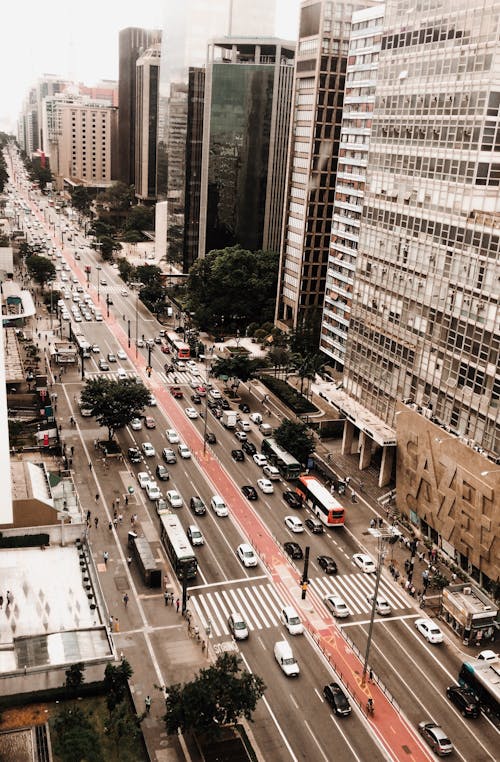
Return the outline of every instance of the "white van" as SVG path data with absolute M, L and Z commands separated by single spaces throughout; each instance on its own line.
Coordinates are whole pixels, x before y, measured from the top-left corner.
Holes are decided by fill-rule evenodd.
M 298 677 L 300 671 L 299 666 L 294 657 L 291 647 L 287 640 L 275 642 L 274 651 L 275 658 L 284 673 L 289 677 Z
M 263 434 L 264 438 L 267 437 L 272 436 L 273 432 L 273 428 L 270 424 L 266 423 L 261 423 L 259 427 L 259 431 Z

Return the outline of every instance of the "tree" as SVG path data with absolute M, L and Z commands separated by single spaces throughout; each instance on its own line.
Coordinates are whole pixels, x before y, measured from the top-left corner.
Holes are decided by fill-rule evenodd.
M 67 689 L 71 691 L 75 691 L 83 685 L 84 679 L 85 664 L 81 662 L 71 665 L 65 672 L 66 681 L 65 684 Z
M 103 684 L 105 689 L 107 706 L 110 713 L 123 701 L 126 695 L 127 684 L 134 673 L 128 661 L 124 658 L 117 667 L 111 663 L 106 664 L 105 673 Z
M 113 212 L 120 212 L 127 211 L 133 203 L 135 198 L 133 186 L 129 186 L 121 182 L 116 182 L 111 186 L 97 196 L 96 201 L 96 205 L 98 209 L 103 208 Z
M 184 225 L 172 225 L 168 228 L 167 239 L 167 260 L 174 263 L 182 264 L 183 260 L 184 232 Z
M 315 353 L 306 354 L 305 356 L 295 355 L 294 359 L 297 365 L 297 369 L 296 371 L 301 381 L 300 393 L 303 393 L 304 380 L 306 379 L 313 380 L 318 372 L 323 366 L 325 361 L 323 355 L 317 352 Z
M 236 378 L 244 382 L 248 381 L 255 373 L 258 367 L 262 366 L 262 360 L 251 358 L 246 354 L 235 354 L 228 358 L 220 358 L 213 364 L 212 369 L 213 375 L 217 377 L 226 376 L 229 378 Z
M 125 221 L 125 231 L 137 231 L 150 230 L 154 228 L 155 212 L 153 206 L 149 207 L 142 205 L 137 205 L 130 208 L 129 212 Z
M 166 289 L 161 284 L 161 282 L 157 282 L 148 285 L 140 290 L 139 295 L 140 299 L 151 312 L 158 313 L 158 311 L 162 309 L 165 302 Z
M 71 203 L 74 208 L 83 214 L 87 214 L 89 213 L 92 201 L 92 198 L 87 187 L 81 186 L 75 186 L 71 192 Z
M 150 392 L 142 383 L 132 379 L 117 380 L 108 378 L 89 379 L 81 393 L 81 400 L 84 406 L 89 408 L 99 424 L 108 429 L 108 440 L 112 439 L 115 432 L 129 424 L 132 418 L 140 416 L 150 401 Z
M 135 268 L 126 258 L 122 257 L 117 260 L 119 273 L 121 278 L 126 282 L 131 281 L 135 279 Z
M 104 261 L 111 261 L 113 258 L 113 252 L 121 250 L 121 244 L 110 236 L 105 235 L 99 237 L 97 242 L 92 244 L 92 248 L 99 248 L 101 256 Z
M 58 757 L 64 762 L 104 762 L 100 747 L 98 734 L 91 724 L 85 713 L 78 707 L 64 709 L 58 714 L 54 722 L 55 737 L 54 749 Z
M 123 762 L 135 762 L 137 749 L 135 742 L 141 735 L 140 725 L 141 719 L 136 715 L 131 715 L 126 700 L 122 700 L 111 710 L 106 725 L 106 732 L 110 741 L 117 753 L 116 758 Z
M 37 283 L 41 285 L 43 290 L 46 283 L 55 278 L 56 271 L 53 263 L 45 257 L 33 255 L 26 260 L 26 265 L 31 276 Z
M 223 726 L 234 723 L 243 716 L 250 721 L 258 701 L 266 690 L 266 686 L 261 678 L 241 668 L 241 658 L 233 653 L 225 653 L 218 657 L 215 664 L 200 671 L 194 680 L 183 685 L 177 684 L 167 687 L 166 712 L 164 718 L 168 735 L 172 735 L 178 732 L 192 731 L 214 738 L 220 736 Z
M 154 285 L 159 283 L 161 278 L 162 273 L 161 268 L 155 265 L 140 265 L 136 267 L 136 276 L 138 280 L 144 284 L 144 286 L 149 286 Z
M 290 351 L 284 347 L 280 346 L 275 346 L 273 345 L 268 354 L 267 358 L 269 362 L 274 368 L 274 373 L 275 377 L 280 372 L 281 368 L 289 366 L 291 356 Z
M 309 457 L 314 451 L 315 448 L 313 435 L 308 430 L 306 425 L 301 422 L 294 422 L 286 418 L 275 431 L 274 437 L 278 445 L 286 450 L 299 460 L 299 462 L 305 465 Z
M 239 329 L 243 331 L 249 323 L 256 321 L 260 322 L 273 319 L 277 285 L 278 263 L 278 255 L 272 252 L 253 252 L 236 247 L 211 251 L 204 257 L 197 260 L 190 269 L 187 286 L 190 309 L 195 312 L 197 322 L 205 330 L 219 331 Z

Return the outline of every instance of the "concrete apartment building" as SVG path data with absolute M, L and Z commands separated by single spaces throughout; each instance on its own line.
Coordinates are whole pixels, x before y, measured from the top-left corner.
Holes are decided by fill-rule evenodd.
M 157 144 L 158 108 L 159 78 L 161 47 L 159 43 L 147 49 L 138 59 L 136 63 L 136 96 L 135 119 L 135 170 L 134 174 L 135 194 L 138 199 L 143 202 L 153 202 L 156 198 Z
M 205 81 L 199 226 L 199 256 L 204 256 L 208 251 L 238 244 L 252 251 L 260 249 L 279 251 L 284 199 L 286 164 L 289 136 L 295 44 L 271 38 L 245 38 L 217 39 L 210 44 Z
M 296 59 L 291 145 L 288 158 L 288 187 L 281 250 L 281 258 L 275 321 L 278 327 L 288 332 L 305 322 L 315 323 L 318 336 L 326 284 L 326 278 L 340 141 L 351 18 L 353 10 L 368 6 L 369 2 L 342 3 L 312 0 L 303 0 L 301 6 L 299 36 Z
M 118 103 L 119 107 L 118 126 L 118 172 L 116 178 L 128 185 L 134 184 L 136 165 L 135 159 L 136 141 L 135 135 L 137 98 L 136 89 L 136 62 L 147 49 L 161 41 L 161 30 L 150 30 L 133 27 L 120 30 L 119 37 L 119 86 Z
M 381 46 L 385 5 L 376 6 L 353 12 L 346 75 L 345 91 L 332 224 L 321 329 L 320 348 L 330 359 L 330 363 L 340 370 L 344 366 L 347 337 L 354 286 L 360 222 L 362 212 L 370 136 L 375 98 L 378 58 Z

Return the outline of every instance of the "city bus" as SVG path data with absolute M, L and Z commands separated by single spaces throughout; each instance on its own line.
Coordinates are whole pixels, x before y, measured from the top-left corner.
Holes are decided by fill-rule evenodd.
M 196 577 L 197 573 L 197 559 L 188 540 L 181 523 L 179 517 L 173 514 L 164 513 L 159 516 L 160 522 L 160 536 L 173 569 L 178 579 L 190 579 Z
M 183 360 L 190 359 L 190 345 L 179 339 L 179 336 L 175 333 L 171 332 L 167 333 L 165 337 L 169 344 L 172 350 L 172 353 L 175 359 Z
M 339 527 L 344 526 L 345 520 L 345 509 L 323 484 L 314 476 L 304 474 L 299 476 L 299 484 L 296 491 L 302 498 L 305 503 L 311 508 L 316 516 L 326 525 L 332 527 Z
M 471 659 L 471 660 L 462 664 L 458 677 L 459 684 L 463 687 L 469 688 L 476 696 L 481 703 L 481 707 L 486 714 L 498 722 L 500 719 L 500 656 L 495 659 L 488 661 Z
M 269 463 L 278 469 L 282 477 L 288 480 L 293 480 L 298 478 L 302 470 L 300 463 L 289 453 L 278 445 L 274 438 L 264 438 L 261 447 L 261 451 L 266 457 Z
M 91 345 L 84 335 L 79 333 L 74 333 L 74 339 L 84 359 L 85 358 L 91 358 Z

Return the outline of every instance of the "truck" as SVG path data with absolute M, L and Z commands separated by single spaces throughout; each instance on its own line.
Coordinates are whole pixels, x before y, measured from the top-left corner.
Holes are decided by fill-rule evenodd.
M 232 410 L 222 410 L 222 416 L 221 421 L 224 426 L 229 429 L 235 429 L 237 420 L 237 415 L 236 411 Z

